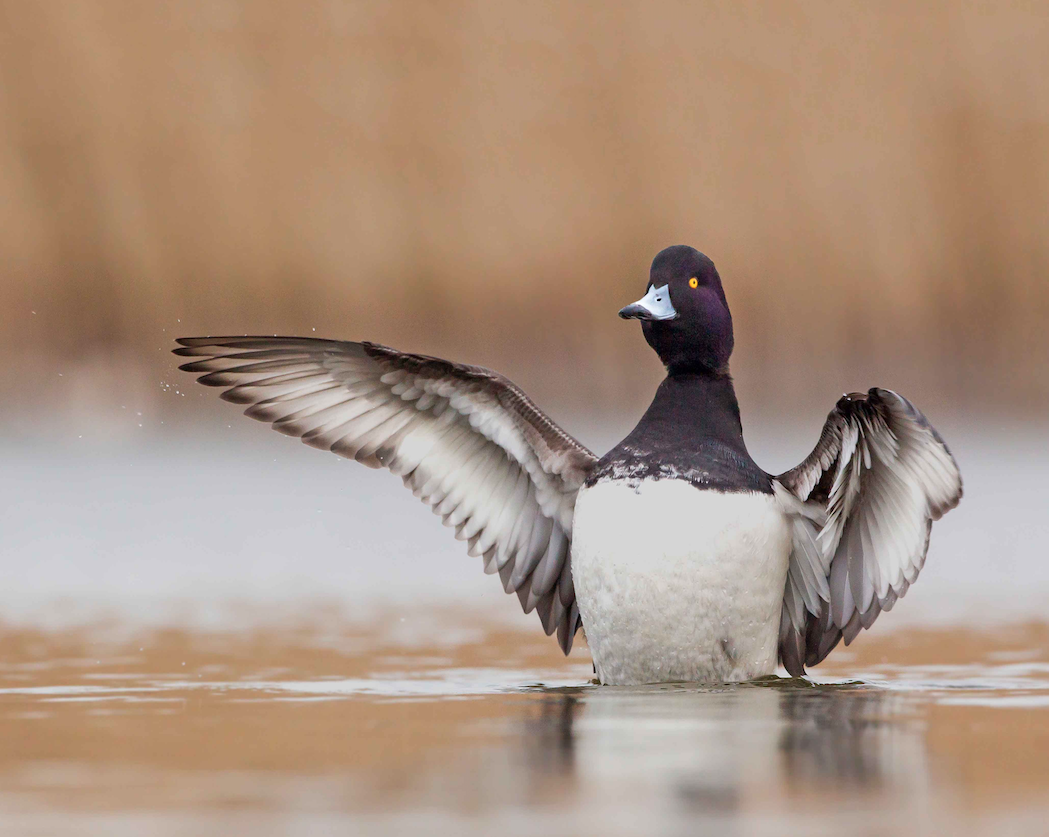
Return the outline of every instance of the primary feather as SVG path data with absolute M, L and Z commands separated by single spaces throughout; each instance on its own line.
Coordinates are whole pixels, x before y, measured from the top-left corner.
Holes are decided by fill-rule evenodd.
M 498 572 L 507 592 L 517 592 L 525 612 L 537 609 L 546 634 L 557 632 L 560 646 L 567 655 L 580 624 L 569 563 L 574 499 L 597 458 L 545 415 L 512 382 L 490 370 L 402 352 L 376 344 L 279 337 L 180 338 L 175 354 L 194 359 L 179 368 L 199 374 L 201 384 L 225 388 L 222 399 L 248 406 L 244 413 L 314 447 L 331 451 L 374 468 L 387 467 L 467 542 L 470 554 L 483 557 L 486 572 Z
M 914 582 L 925 561 L 932 523 L 959 503 L 963 484 L 957 464 L 939 434 L 911 403 L 892 391 L 874 388 L 867 393 L 844 396 L 829 415 L 816 448 L 799 466 L 774 478 L 774 491 L 792 522 L 792 547 L 780 627 L 780 660 L 795 677 L 825 658 L 842 638 L 848 645 L 862 628 L 869 628 L 882 611 L 889 610 Z

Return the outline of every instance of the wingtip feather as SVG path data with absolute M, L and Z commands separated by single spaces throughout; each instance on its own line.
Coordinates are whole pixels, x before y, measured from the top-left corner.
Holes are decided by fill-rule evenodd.
M 460 471 L 479 446 L 466 444 L 466 437 L 480 437 L 479 447 L 490 445 L 517 463 L 535 488 L 520 491 L 503 480 L 517 473 L 511 468 L 496 469 L 473 487 L 478 495 L 465 508 L 483 511 L 468 526 L 458 525 L 457 535 L 473 538 L 471 548 L 486 553 L 485 571 L 497 569 L 506 592 L 516 592 L 526 613 L 537 609 L 546 635 L 557 633 L 559 647 L 568 655 L 581 624 L 568 562 L 569 497 L 596 458 L 543 415 L 511 382 L 487 370 L 397 351 L 377 344 L 340 342 L 308 338 L 245 336 L 227 337 L 178 337 L 172 354 L 188 359 L 179 370 L 197 374 L 201 385 L 223 388 L 220 399 L 247 406 L 245 414 L 309 445 L 355 459 L 370 467 L 391 467 L 413 490 L 442 499 L 451 489 L 443 484 Z M 385 387 L 390 395 L 369 419 L 341 404 L 369 404 L 374 391 Z M 399 411 L 413 409 L 421 416 L 405 421 Z M 425 478 L 419 483 L 411 475 L 422 465 Z M 516 505 L 529 503 L 534 511 L 515 511 Z M 447 432 L 460 424 L 467 425 L 463 432 Z M 333 389 L 341 396 L 332 401 Z

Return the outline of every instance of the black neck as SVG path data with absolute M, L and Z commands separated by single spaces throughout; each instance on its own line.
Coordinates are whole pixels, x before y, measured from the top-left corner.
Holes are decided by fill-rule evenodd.
M 661 382 L 654 399 L 638 426 L 630 435 L 633 436 L 641 431 L 647 436 L 678 438 L 682 428 L 687 427 L 700 438 L 715 440 L 739 451 L 745 451 L 738 404 L 731 377 L 727 374 L 707 373 L 671 374 Z
M 586 482 L 589 487 L 603 480 L 623 480 L 632 481 L 670 479 L 684 480 L 696 487 L 725 491 L 772 493 L 770 478 L 748 455 L 743 439 L 738 404 L 729 374 L 703 373 L 671 374 L 660 384 L 652 404 L 633 431 L 597 463 Z

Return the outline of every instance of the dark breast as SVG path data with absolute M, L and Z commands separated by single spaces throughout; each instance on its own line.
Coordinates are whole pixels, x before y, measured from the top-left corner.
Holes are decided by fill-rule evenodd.
M 602 481 L 625 481 L 636 485 L 643 480 L 676 479 L 683 480 L 700 489 L 712 489 L 727 492 L 749 492 L 772 493 L 771 477 L 758 467 L 746 452 L 714 439 L 704 439 L 693 445 L 634 444 L 629 437 L 598 461 L 585 483 L 588 488 Z
M 601 481 L 622 480 L 637 483 L 643 480 L 674 479 L 683 480 L 700 489 L 711 489 L 727 492 L 750 492 L 773 493 L 771 478 L 750 457 L 743 438 L 738 405 L 730 376 L 718 373 L 670 375 L 660 384 L 652 403 L 633 431 L 594 466 L 584 485 L 591 486 Z

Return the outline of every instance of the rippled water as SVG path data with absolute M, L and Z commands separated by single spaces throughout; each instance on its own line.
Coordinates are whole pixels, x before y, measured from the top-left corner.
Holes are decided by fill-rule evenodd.
M 414 834 L 1049 834 L 1049 538 L 1046 437 L 1011 433 L 954 445 L 967 480 L 964 504 L 935 528 L 928 565 L 908 597 L 847 649 L 837 649 L 807 683 L 777 679 L 735 686 L 596 687 L 584 642 L 567 660 L 451 537 L 394 480 L 260 432 L 246 443 L 187 442 L 113 451 L 52 445 L 9 448 L 0 489 L 0 615 L 0 833 L 41 835 Z
M 323 632 L 301 626 L 230 634 L 159 630 L 114 640 L 104 626 L 60 632 L 10 631 L 3 635 L 0 680 L 0 829 L 5 833 L 49 834 L 408 833 L 749 833 L 1040 833 L 1049 811 L 1049 630 L 1039 625 L 998 631 L 993 639 L 963 631 L 910 631 L 852 646 L 811 683 L 776 679 L 738 686 L 614 688 L 593 685 L 585 659 L 563 661 L 535 634 L 473 622 L 468 636 L 456 615 L 442 612 L 403 622 L 394 617 L 368 631 Z

